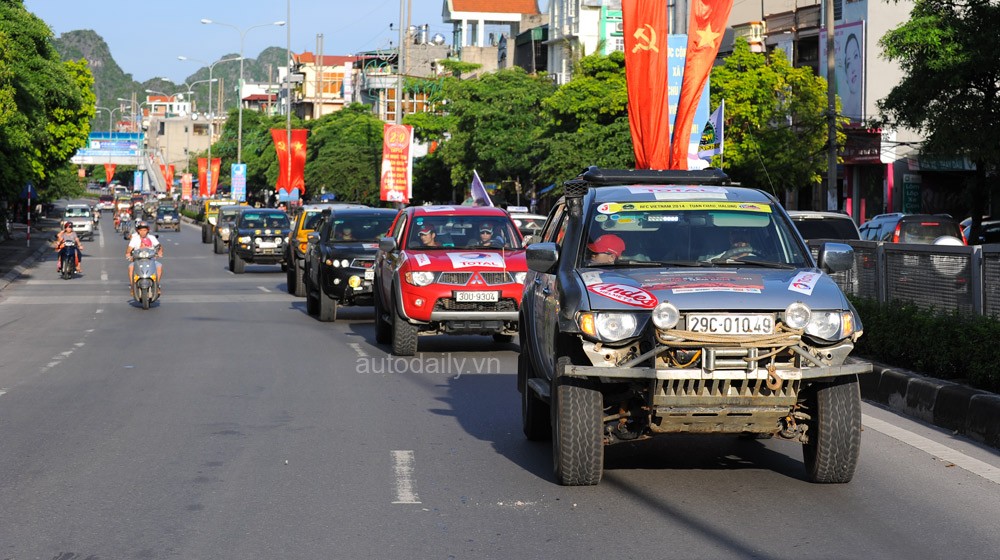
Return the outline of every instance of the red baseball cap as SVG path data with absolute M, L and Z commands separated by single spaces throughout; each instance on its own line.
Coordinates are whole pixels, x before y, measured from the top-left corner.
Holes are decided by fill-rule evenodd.
M 421 226 L 418 230 L 418 234 L 420 234 L 431 233 L 435 231 L 432 225 L 425 225 Z
M 613 253 L 616 258 L 620 258 L 625 248 L 625 245 L 622 239 L 616 235 L 610 234 L 606 234 L 599 237 L 592 243 L 587 246 L 589 250 L 595 253 Z

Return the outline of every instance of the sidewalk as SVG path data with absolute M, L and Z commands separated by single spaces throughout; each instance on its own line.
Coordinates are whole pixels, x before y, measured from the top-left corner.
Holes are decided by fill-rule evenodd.
M 58 220 L 54 219 L 43 218 L 36 223 L 32 222 L 30 245 L 28 244 L 26 224 L 14 223 L 10 239 L 0 241 L 0 291 L 4 290 L 13 281 L 47 251 L 52 251 L 50 243 L 58 231 Z

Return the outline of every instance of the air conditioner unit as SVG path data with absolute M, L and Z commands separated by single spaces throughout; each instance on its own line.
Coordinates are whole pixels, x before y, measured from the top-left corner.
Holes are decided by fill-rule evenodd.
M 615 32 L 618 33 L 623 33 L 623 22 L 616 22 L 615 25 Z

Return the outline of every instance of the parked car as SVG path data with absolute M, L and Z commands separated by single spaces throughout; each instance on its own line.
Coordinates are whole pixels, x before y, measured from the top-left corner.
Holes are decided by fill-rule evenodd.
M 863 240 L 899 243 L 922 244 L 965 244 L 965 240 L 958 221 L 945 215 L 890 213 L 875 216 L 860 226 L 859 231 Z
M 306 296 L 303 280 L 308 234 L 314 231 L 323 210 L 338 208 L 368 208 L 361 204 L 339 203 L 320 203 L 303 205 L 292 214 L 290 235 L 284 247 L 285 252 L 286 272 L 286 288 L 288 293 L 300 297 Z
M 372 284 L 374 280 L 374 263 L 379 239 L 387 235 L 397 211 L 390 209 L 368 208 L 323 209 L 321 225 L 317 230 L 308 234 L 308 246 L 305 264 L 304 284 L 308 314 L 317 316 L 320 321 L 336 321 L 338 306 L 372 305 Z
M 792 210 L 787 212 L 799 232 L 805 240 L 818 239 L 843 240 L 861 240 L 860 232 L 852 217 L 842 213 L 815 211 L 798 211 Z
M 963 228 L 963 235 L 970 245 L 974 245 L 1000 243 L 1000 220 L 990 220 L 981 222 L 981 228 L 979 237 L 975 240 L 971 239 L 971 223 Z
M 520 236 L 508 213 L 500 208 L 455 206 L 420 206 L 401 209 L 394 222 L 390 234 L 380 240 L 375 265 L 374 300 L 377 343 L 390 344 L 394 355 L 410 356 L 416 353 L 418 335 L 451 334 L 491 335 L 499 342 L 509 342 L 518 330 L 518 318 L 526 266 Z
M 763 190 L 735 187 L 721 170 L 686 171 L 610 170 L 591 168 L 568 185 L 547 219 L 540 241 L 525 249 L 529 270 L 520 311 L 520 349 L 517 380 L 522 399 L 522 427 L 528 440 L 551 439 L 556 478 L 563 485 L 594 485 L 602 479 L 604 446 L 665 434 L 703 433 L 772 435 L 802 443 L 807 478 L 815 482 L 844 483 L 852 479 L 860 452 L 861 406 L 857 374 L 869 371 L 871 366 L 844 364 L 863 328 L 858 314 L 834 281 L 824 271 L 844 270 L 853 264 L 853 248 L 843 243 L 824 243 L 817 266 L 777 199 Z
M 68 221 L 73 223 L 74 230 L 82 240 L 92 240 L 94 237 L 94 223 L 91 208 L 85 204 L 68 204 L 65 208 L 61 221 L 62 224 Z
M 229 270 L 236 274 L 244 274 L 246 264 L 280 264 L 283 270 L 286 265 L 284 258 L 284 243 L 287 238 L 290 227 L 289 218 L 285 212 L 277 209 L 242 207 L 239 213 L 234 219 L 235 227 L 230 233 L 229 254 Z
M 217 209 L 216 227 L 213 228 L 213 252 L 216 254 L 222 254 L 228 252 L 228 246 L 234 226 L 234 222 L 240 211 L 246 205 L 231 205 L 227 206 L 222 206 Z

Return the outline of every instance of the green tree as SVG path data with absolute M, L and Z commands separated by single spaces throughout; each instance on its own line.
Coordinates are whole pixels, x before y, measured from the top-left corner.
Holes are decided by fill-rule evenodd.
M 43 188 L 50 174 L 62 169 L 75 150 L 85 145 L 91 119 L 94 113 L 93 80 L 84 62 L 62 62 L 52 43 L 52 33 L 45 23 L 25 9 L 21 0 L 0 0 L 0 193 L 7 196 L 16 195 L 25 182 L 32 181 Z
M 624 53 L 614 52 L 608 55 L 592 55 L 582 58 L 576 65 L 572 80 L 558 89 L 542 103 L 544 123 L 535 157 L 537 162 L 534 170 L 540 186 L 555 182 L 557 186 L 553 193 L 560 194 L 562 182 L 576 176 L 590 165 L 612 168 L 629 168 L 635 166 L 627 110 L 627 90 L 625 76 Z
M 988 183 L 987 176 L 996 174 L 1000 160 L 1000 128 L 996 123 L 1000 110 L 1000 33 L 1000 5 L 990 0 L 915 0 L 910 20 L 883 36 L 880 41 L 885 57 L 900 64 L 905 77 L 878 104 L 883 118 L 892 124 L 912 128 L 927 135 L 921 153 L 941 157 L 969 157 L 976 167 L 974 179 L 967 191 L 973 222 L 973 235 L 977 235 L 982 215 L 988 212 L 986 206 L 990 194 L 997 194 L 996 182 Z
M 779 192 L 809 188 L 820 181 L 827 168 L 827 122 L 826 80 L 817 76 L 808 68 L 793 68 L 782 51 L 772 52 L 770 56 L 751 52 L 745 39 L 740 39 L 723 65 L 714 68 L 711 77 L 711 105 L 714 110 L 725 98 L 725 141 L 723 157 L 715 156 L 714 164 L 723 163 L 728 174 L 746 186 Z M 838 129 L 838 142 L 843 142 L 843 135 Z
M 311 123 L 305 177 L 310 196 L 314 196 L 320 193 L 336 193 L 339 200 L 354 201 L 375 205 L 379 204 L 379 185 L 383 138 L 383 122 L 371 113 L 369 107 L 359 104 L 353 104 L 340 111 L 323 117 Z

